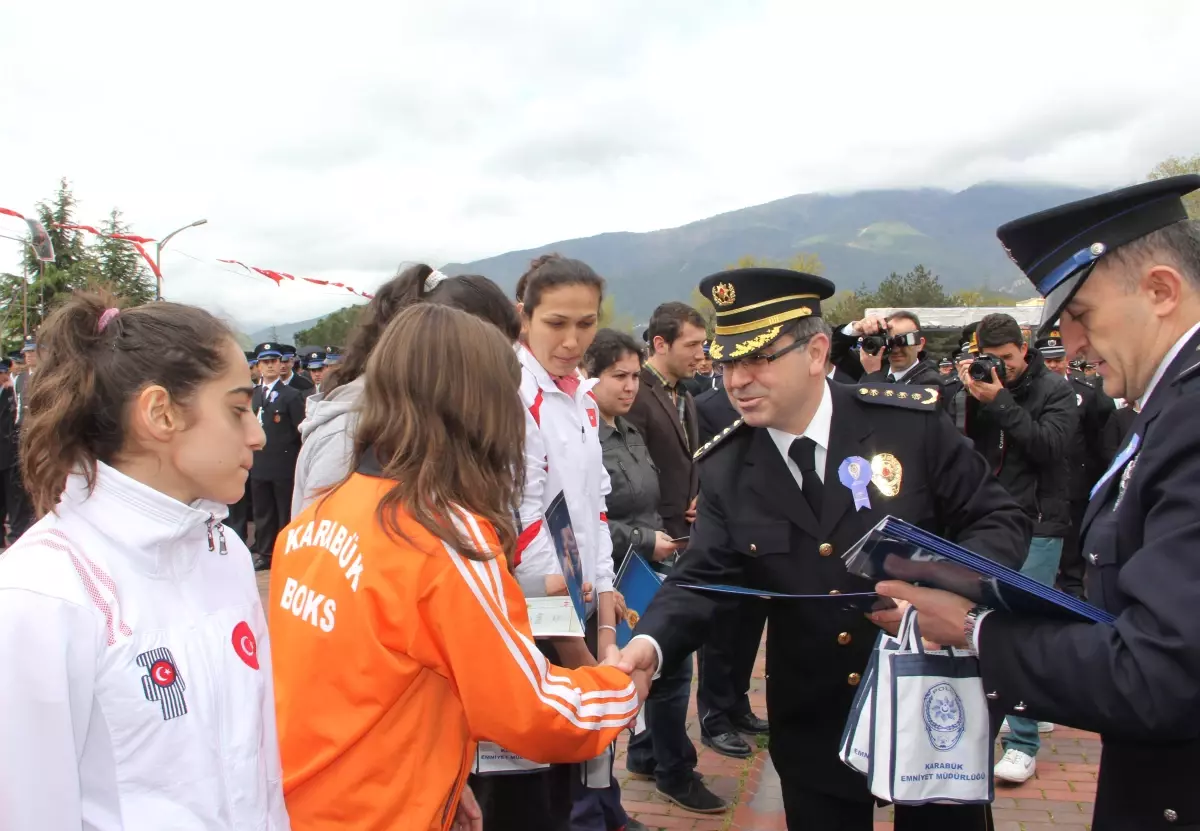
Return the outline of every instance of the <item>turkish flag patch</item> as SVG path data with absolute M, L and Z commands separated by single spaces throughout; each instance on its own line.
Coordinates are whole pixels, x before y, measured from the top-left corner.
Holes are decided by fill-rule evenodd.
M 259 665 L 257 654 L 257 644 L 256 639 L 247 622 L 243 621 L 238 623 L 233 629 L 232 638 L 232 643 L 234 650 L 245 664 L 258 671 Z
M 588 416 L 590 424 L 593 428 L 597 427 L 597 411 L 593 408 L 587 408 L 586 412 Z

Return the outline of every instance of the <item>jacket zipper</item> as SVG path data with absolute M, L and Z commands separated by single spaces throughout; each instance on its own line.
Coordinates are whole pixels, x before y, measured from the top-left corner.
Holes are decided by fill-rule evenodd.
M 223 532 L 223 525 L 215 520 L 215 515 L 211 514 L 206 522 L 209 551 L 217 551 L 221 555 L 227 555 L 227 547 Z M 214 525 L 215 523 L 217 541 L 214 540 Z
M 460 764 L 460 769 L 454 782 L 444 807 L 440 827 L 445 831 L 449 831 L 454 809 L 461 795 L 463 786 L 465 785 L 466 773 L 469 767 L 470 757 L 468 754 Z

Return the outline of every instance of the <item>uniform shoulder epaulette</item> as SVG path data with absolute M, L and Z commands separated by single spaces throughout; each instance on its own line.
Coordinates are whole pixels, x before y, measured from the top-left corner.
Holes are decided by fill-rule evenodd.
M 924 386 L 878 383 L 860 384 L 856 389 L 857 397 L 865 403 L 878 404 L 918 410 L 930 411 L 935 408 L 941 395 L 941 390 L 936 386 Z
M 744 420 L 739 418 L 731 425 L 715 435 L 711 440 L 699 448 L 694 454 L 693 460 L 697 462 L 710 453 L 718 446 L 744 426 Z

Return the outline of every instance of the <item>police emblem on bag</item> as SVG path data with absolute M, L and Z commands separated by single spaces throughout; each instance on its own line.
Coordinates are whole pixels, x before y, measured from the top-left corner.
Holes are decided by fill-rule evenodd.
M 925 726 L 930 743 L 937 751 L 949 751 L 957 745 L 965 730 L 966 721 L 962 700 L 950 684 L 943 682 L 934 685 L 925 693 L 923 711 Z
M 147 700 L 160 702 L 164 721 L 187 714 L 187 708 L 183 693 L 187 687 L 168 648 L 163 647 L 150 650 L 137 656 L 135 664 L 146 669 L 148 674 L 141 679 L 144 694 Z

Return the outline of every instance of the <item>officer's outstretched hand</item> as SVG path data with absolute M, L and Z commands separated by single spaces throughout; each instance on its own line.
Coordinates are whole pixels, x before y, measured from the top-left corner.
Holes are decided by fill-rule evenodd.
M 658 655 L 653 645 L 644 638 L 635 638 L 629 642 L 620 654 L 619 661 L 616 666 L 631 677 L 637 689 L 639 698 L 644 701 L 648 695 L 652 677 L 658 668 Z
M 876 591 L 881 595 L 892 598 L 898 602 L 906 601 L 917 608 L 921 634 L 926 641 L 945 646 L 960 647 L 969 647 L 965 632 L 967 614 L 975 605 L 973 601 L 942 590 L 919 587 L 900 581 L 885 581 L 877 584 Z

